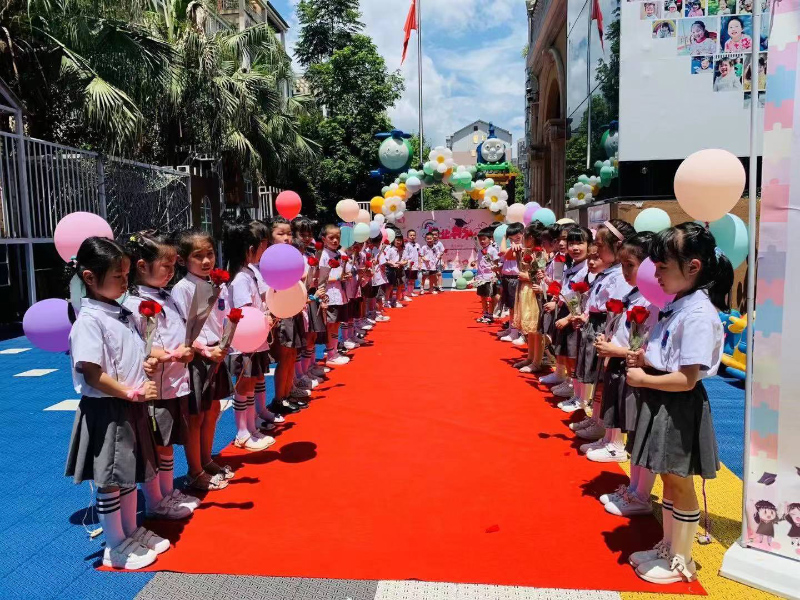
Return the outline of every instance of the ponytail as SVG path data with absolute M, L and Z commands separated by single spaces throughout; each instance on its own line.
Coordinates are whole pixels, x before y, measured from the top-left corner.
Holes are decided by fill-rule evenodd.
M 708 290 L 709 298 L 714 306 L 723 311 L 727 311 L 730 309 L 731 293 L 734 281 L 734 270 L 730 261 L 720 250 L 715 256 L 716 265 L 711 272 L 711 278 L 707 285 L 700 286 Z

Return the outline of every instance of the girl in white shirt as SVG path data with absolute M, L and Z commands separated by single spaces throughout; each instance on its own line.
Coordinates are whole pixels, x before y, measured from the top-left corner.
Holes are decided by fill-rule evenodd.
M 77 484 L 89 480 L 97 485 L 97 511 L 106 541 L 102 562 L 107 567 L 137 569 L 153 564 L 157 554 L 169 548 L 169 542 L 136 525 L 136 483 L 159 487 L 157 455 L 146 403 L 158 397 L 157 387 L 145 374 L 145 345 L 127 310 L 115 301 L 127 291 L 130 261 L 123 248 L 111 240 L 93 237 L 83 242 L 70 266 L 71 275 L 78 277 L 86 289 L 86 297 L 82 299 L 80 311 L 70 333 L 70 353 L 74 386 L 81 398 L 75 417 L 65 472 Z
M 405 306 L 399 301 L 402 296 L 403 285 L 403 273 L 405 269 L 405 262 L 402 257 L 404 248 L 404 240 L 399 229 L 395 229 L 395 240 L 385 250 L 385 255 L 387 283 L 384 287 L 386 300 L 391 308 L 401 308 Z
M 317 242 L 314 238 L 315 222 L 305 217 L 299 216 L 291 221 L 291 227 L 294 243 L 303 254 L 306 268 L 304 279 L 309 296 L 306 311 L 308 322 L 304 337 L 304 347 L 299 351 L 299 355 L 296 385 L 304 389 L 312 389 L 318 386 L 321 382 L 325 372 L 323 367 L 316 365 L 316 344 L 319 339 L 323 343 L 327 333 L 327 329 L 320 301 L 317 297 L 317 287 L 319 283 L 318 253 L 321 248 L 321 242 Z
M 349 358 L 338 352 L 339 328 L 346 326 L 349 318 L 348 311 L 348 300 L 344 283 L 350 278 L 339 249 L 340 245 L 341 233 L 339 227 L 329 223 L 322 228 L 321 236 L 324 247 L 320 262 L 322 277 L 326 282 L 323 303 L 327 312 L 326 365 L 332 367 L 344 365 L 350 362 Z
M 715 478 L 720 466 L 718 450 L 708 397 L 701 380 L 717 373 L 723 349 L 723 327 L 718 315 L 718 310 L 727 310 L 734 273 L 730 261 L 722 254 L 717 252 L 715 239 L 706 228 L 693 221 L 657 233 L 648 254 L 655 264 L 658 280 L 665 293 L 677 295 L 660 313 L 659 322 L 651 329 L 646 349 L 628 354 L 627 384 L 640 389 L 642 403 L 631 453 L 631 464 L 647 468 L 660 475 L 664 483 L 664 499 L 673 505 L 672 515 L 664 514 L 664 539 L 652 550 L 635 553 L 629 558 L 639 576 L 648 581 L 665 584 L 696 579 L 695 564 L 692 558 L 692 544 L 698 528 L 700 514 L 693 479 L 697 475 L 706 479 Z
M 122 305 L 132 312 L 131 317 L 142 337 L 146 335 L 149 320 L 139 313 L 143 302 L 157 303 L 161 309 L 155 316 L 155 326 L 151 356 L 159 361 L 151 376 L 158 388 L 158 399 L 150 405 L 150 410 L 159 459 L 159 489 L 148 487 L 144 489 L 147 512 L 158 514 L 158 506 L 164 498 L 174 498 L 178 504 L 189 509 L 187 516 L 200 504 L 197 498 L 183 495 L 174 485 L 174 444 L 184 445 L 188 428 L 189 375 L 187 366 L 194 356 L 193 349 L 185 347 L 186 318 L 169 292 L 165 289 L 174 276 L 177 254 L 174 247 L 165 236 L 151 231 L 130 235 L 127 248 L 131 261 L 129 294 Z
M 179 264 L 187 271 L 185 277 L 174 286 L 171 295 L 184 315 L 189 319 L 196 296 L 198 312 L 208 308 L 209 312 L 200 332 L 193 344 L 195 355 L 189 366 L 190 399 L 188 421 L 189 425 L 187 438 L 184 444 L 189 471 L 189 485 L 202 490 L 214 490 L 223 489 L 234 474 L 230 466 L 219 466 L 211 457 L 217 422 L 221 407 L 220 401 L 233 393 L 229 372 L 224 360 L 229 350 L 220 348 L 219 344 L 223 335 L 226 318 L 231 309 L 227 285 L 223 280 L 228 277 L 227 271 L 215 270 L 216 281 L 212 281 L 211 275 L 216 263 L 215 242 L 211 236 L 199 230 L 187 230 L 177 235 L 175 240 Z

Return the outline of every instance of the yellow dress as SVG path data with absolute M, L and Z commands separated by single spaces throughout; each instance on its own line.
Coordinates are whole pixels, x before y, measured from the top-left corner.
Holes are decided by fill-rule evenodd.
M 540 325 L 540 308 L 538 296 L 534 293 L 531 281 L 524 281 L 520 280 L 517 291 L 514 313 L 514 321 L 513 326 L 524 334 L 538 333 Z

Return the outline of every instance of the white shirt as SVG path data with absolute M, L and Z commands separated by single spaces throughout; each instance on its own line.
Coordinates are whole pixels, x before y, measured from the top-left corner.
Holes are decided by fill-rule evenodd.
M 263 277 L 257 264 L 252 263 L 247 266 L 254 274 L 259 294 L 265 295 L 269 289 L 269 287 L 266 283 Z
M 341 279 L 344 273 L 344 269 L 342 265 L 340 252 L 331 250 L 326 247 L 323 251 L 320 260 L 319 268 L 331 268 L 329 273 L 327 282 L 325 286 L 325 292 L 328 297 L 328 304 L 334 306 L 339 306 L 347 303 L 347 297 L 343 289 Z M 331 260 L 336 260 L 340 263 L 338 267 L 332 268 L 328 267 Z
M 256 277 L 251 269 L 247 268 L 237 272 L 230 285 L 229 291 L 229 295 L 232 306 L 230 308 L 240 308 L 250 305 L 263 311 L 264 309 Z
M 509 253 L 508 249 L 505 254 L 502 255 L 501 275 L 506 276 L 518 276 L 520 271 L 519 270 L 519 265 L 515 254 L 511 259 L 505 257 Z
M 418 243 L 406 242 L 402 256 L 402 260 L 408 261 L 405 268 L 408 270 L 419 270 L 420 266 L 419 264 L 420 260 L 420 247 Z
M 218 344 L 223 334 L 225 318 L 231 307 L 229 303 L 229 291 L 227 285 L 222 284 L 218 298 L 197 339 L 201 343 L 207 346 Z M 187 273 L 185 277 L 176 284 L 171 291 L 171 295 L 178 305 L 184 315 L 188 316 L 194 296 L 195 290 L 198 283 L 206 283 L 203 279 L 191 273 Z
M 699 290 L 672 302 L 661 311 L 665 315 L 650 331 L 645 353 L 646 362 L 655 369 L 666 372 L 676 372 L 685 366 L 700 365 L 700 379 L 711 376 L 717 373 L 723 350 L 723 326 L 716 309 L 711 302 L 705 290 Z
M 382 251 L 377 247 L 370 250 L 370 254 L 372 258 L 374 273 L 372 279 L 372 286 L 378 286 L 388 283 L 385 273 L 385 249 Z
M 478 277 L 487 280 L 494 277 L 494 270 L 493 270 L 495 262 L 499 258 L 499 254 L 497 250 L 494 246 L 490 245 L 485 250 L 485 255 L 484 253 L 484 249 L 481 249 L 477 262 L 477 271 Z
M 659 308 L 654 305 L 650 304 L 638 290 L 638 288 L 633 288 L 623 297 L 614 296 L 626 304 L 626 308 L 617 321 L 611 336 L 610 342 L 615 345 L 624 348 L 630 348 L 630 327 L 627 321 L 626 311 L 636 306 L 643 306 L 651 313 L 644 325 L 645 331 L 652 331 L 652 329 L 658 321 Z
M 428 246 L 427 244 L 421 247 L 419 254 L 422 270 L 435 270 L 437 258 L 435 248 L 434 246 Z
M 614 298 L 622 298 L 633 288 L 625 281 L 620 264 L 616 264 L 609 267 L 597 275 L 594 280 L 586 302 L 585 312 L 606 312 L 606 304 L 609 299 Z
M 437 265 L 440 263 L 445 252 L 445 247 L 441 241 L 437 241 L 434 245 L 435 254 L 436 254 Z
M 81 304 L 81 309 L 69 335 L 73 382 L 76 393 L 82 396 L 97 398 L 107 397 L 109 395 L 87 385 L 82 372 L 82 363 L 98 364 L 102 371 L 123 385 L 133 390 L 141 389 L 147 379 L 143 369 L 145 344 L 137 329 L 134 321 L 129 315 L 120 320 L 120 314 L 129 312 L 120 306 L 83 297 Z
M 168 350 L 174 350 L 186 342 L 186 322 L 178 304 L 169 292 L 146 286 L 138 286 L 139 296 L 128 296 L 123 304 L 127 308 L 133 313 L 130 318 L 134 321 L 140 334 L 144 339 L 146 328 L 146 319 L 138 313 L 140 303 L 145 300 L 152 300 L 159 303 L 162 307 L 162 311 L 155 317 L 156 323 L 153 346 Z M 190 391 L 188 365 L 181 362 L 170 362 L 159 365 L 154 374 L 153 379 L 159 389 L 159 399 L 170 399 L 188 395 Z
M 562 303 L 576 296 L 575 292 L 570 288 L 570 284 L 581 281 L 585 281 L 587 279 L 588 271 L 588 265 L 586 260 L 576 263 L 570 268 L 565 270 L 563 275 L 561 296 L 563 296 L 559 303 Z M 589 281 L 593 281 L 593 276 L 589 276 Z

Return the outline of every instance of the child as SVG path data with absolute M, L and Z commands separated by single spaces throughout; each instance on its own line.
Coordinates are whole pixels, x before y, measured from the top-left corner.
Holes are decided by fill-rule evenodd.
M 527 373 L 539 370 L 541 361 L 541 337 L 539 331 L 541 327 L 541 282 L 544 276 L 544 270 L 546 258 L 540 245 L 542 229 L 538 222 L 534 222 L 525 229 L 524 238 L 525 249 L 522 255 L 519 277 L 519 282 L 515 304 L 515 317 L 514 328 L 523 333 L 513 343 L 523 340 L 527 340 L 528 354 L 526 359 L 515 364 L 514 367 Z
M 542 234 L 542 245 L 549 258 L 545 267 L 544 278 L 541 283 L 543 292 L 542 321 L 541 328 L 543 347 L 548 350 L 552 347 L 552 342 L 555 338 L 555 325 L 556 315 L 555 310 L 548 310 L 548 306 L 556 306 L 546 301 L 546 289 L 553 281 L 560 281 L 566 266 L 566 241 L 565 237 L 567 229 L 558 224 L 553 224 L 545 229 Z M 561 366 L 557 366 L 559 370 L 554 373 L 543 378 L 545 383 L 549 383 L 549 379 L 557 379 L 552 383 L 562 383 L 565 373 L 560 372 Z M 543 363 L 554 367 L 554 356 L 548 351 L 543 359 Z M 562 233 L 564 237 L 562 250 L 561 248 L 562 239 Z
M 508 331 L 500 336 L 500 341 L 513 342 L 520 337 L 520 333 L 514 326 L 514 306 L 519 279 L 519 265 L 518 258 L 521 254 L 522 248 L 524 226 L 520 223 L 511 223 L 506 230 L 506 237 L 509 247 L 502 259 L 500 284 L 501 288 L 501 302 L 509 311 Z
M 320 262 L 320 268 L 325 282 L 325 292 L 323 303 L 326 309 L 327 329 L 326 354 L 326 366 L 333 367 L 347 364 L 351 361 L 347 356 L 341 355 L 338 350 L 339 329 L 341 324 L 346 324 L 348 320 L 348 300 L 343 285 L 345 270 L 342 265 L 342 258 L 339 251 L 341 233 L 339 227 L 331 223 L 323 227 L 321 234 L 324 247 Z
M 701 380 L 717 372 L 723 348 L 723 327 L 717 312 L 729 308 L 728 301 L 733 281 L 733 270 L 728 259 L 722 254 L 717 255 L 715 238 L 702 225 L 690 222 L 659 232 L 654 239 L 648 255 L 656 265 L 659 283 L 666 293 L 677 295 L 660 313 L 660 320 L 650 332 L 645 350 L 629 353 L 626 360 L 628 367 L 627 384 L 640 390 L 642 402 L 631 452 L 631 463 L 651 470 L 660 475 L 664 483 L 664 504 L 673 503 L 672 519 L 667 511 L 664 515 L 664 539 L 652 550 L 632 554 L 629 559 L 640 577 L 654 583 L 670 583 L 695 580 L 696 576 L 692 548 L 700 517 L 693 479 L 696 474 L 706 479 L 715 478 L 720 467 L 718 451 L 708 397 Z
M 644 2 L 644 14 L 643 19 L 648 20 L 657 19 L 658 15 L 656 11 L 656 2 Z
M 702 7 L 700 0 L 692 0 L 691 4 L 687 4 L 686 15 L 688 17 L 699 17 L 704 16 L 704 11 Z
M 175 285 L 171 294 L 181 313 L 188 317 L 192 308 L 194 298 L 208 298 L 211 303 L 210 311 L 196 339 L 194 347 L 199 348 L 189 366 L 190 400 L 188 406 L 188 434 L 184 445 L 189 468 L 188 485 L 193 488 L 206 491 L 223 489 L 234 475 L 233 471 L 227 464 L 223 467 L 214 462 L 211 456 L 217 422 L 221 408 L 220 401 L 233 393 L 230 376 L 224 361 L 229 351 L 220 348 L 219 344 L 223 335 L 225 319 L 230 309 L 228 289 L 223 281 L 213 287 L 210 276 L 216 262 L 215 243 L 211 236 L 199 230 L 187 230 L 177 235 L 175 241 L 179 264 L 187 271 L 186 276 Z
M 699 20 L 692 23 L 690 38 L 690 55 L 695 56 L 700 56 L 713 55 L 716 50 L 716 40 L 712 39 L 709 35 L 704 22 Z
M 386 268 L 386 246 L 382 234 L 380 234 L 372 239 L 372 256 L 371 261 L 373 265 L 373 274 L 372 283 L 374 290 L 374 318 L 375 322 L 386 322 L 391 318 L 383 313 L 385 297 L 384 290 L 385 286 L 388 282 Z
M 362 300 L 359 273 L 363 266 L 363 243 L 355 242 L 345 253 L 347 260 L 344 266 L 346 276 L 344 284 L 346 296 L 348 297 L 348 309 L 347 338 L 344 342 L 346 349 L 354 349 L 365 343 L 364 333 L 360 328 L 360 317 L 362 310 Z
M 312 389 L 318 386 L 325 373 L 322 367 L 316 365 L 316 344 L 318 340 L 327 338 L 327 328 L 319 300 L 316 296 L 319 272 L 316 255 L 317 251 L 313 230 L 315 226 L 314 222 L 307 218 L 298 215 L 291 223 L 292 234 L 295 242 L 303 254 L 306 267 L 306 277 L 305 282 L 310 298 L 306 309 L 308 317 L 308 328 L 304 335 L 304 346 L 300 353 L 300 365 L 297 382 L 298 387 L 306 389 Z
M 396 232 L 394 241 L 387 247 L 384 253 L 384 258 L 386 265 L 387 284 L 384 287 L 386 300 L 392 308 L 401 308 L 405 306 L 399 302 L 397 297 L 401 296 L 402 280 L 402 273 L 404 270 L 405 264 L 402 260 L 404 241 L 401 233 Z
M 497 285 L 494 270 L 495 265 L 499 258 L 499 254 L 496 247 L 492 243 L 492 230 L 488 227 L 480 230 L 477 237 L 480 248 L 480 253 L 476 262 L 477 272 L 476 279 L 480 282 L 477 288 L 477 293 L 481 300 L 482 315 L 477 321 L 481 323 L 493 323 L 494 301 Z
M 785 520 L 789 523 L 790 527 L 787 533 L 793 547 L 800 547 L 800 503 L 792 503 L 786 506 L 785 515 Z
M 446 252 L 443 244 L 440 240 L 440 232 L 438 228 L 432 228 L 430 231 L 433 236 L 434 242 L 434 247 L 436 258 L 436 265 L 435 267 L 437 272 L 436 285 L 436 292 L 442 292 L 442 286 L 444 262 L 444 256 Z
M 727 31 L 729 39 L 724 44 L 724 53 L 741 52 L 750 50 L 752 46 L 752 38 L 748 35 L 744 33 L 744 22 L 740 17 L 734 16 L 722 20 L 727 22 Z
M 566 239 L 569 258 L 573 261 L 572 266 L 565 270 L 561 284 L 562 289 L 560 297 L 550 301 L 550 310 L 556 310 L 555 332 L 554 348 L 558 363 L 562 364 L 562 369 L 567 375 L 560 384 L 554 386 L 551 391 L 554 395 L 571 399 L 574 395 L 574 387 L 571 377 L 574 373 L 576 363 L 578 347 L 578 331 L 569 325 L 572 312 L 567 302 L 578 304 L 579 298 L 570 287 L 578 282 L 591 283 L 586 261 L 588 254 L 588 247 L 592 240 L 592 233 L 585 227 L 574 226 L 567 230 Z M 574 312 L 582 312 L 581 306 L 575 306 Z M 554 379 L 546 378 L 543 382 L 548 383 Z M 559 381 L 557 376 L 554 381 Z
M 421 295 L 425 294 L 425 284 L 427 280 L 429 285 L 428 290 L 428 294 L 437 294 L 437 282 L 438 272 L 436 268 L 437 255 L 436 253 L 434 237 L 433 233 L 429 232 L 425 236 L 426 245 L 421 247 L 420 254 L 420 259 L 422 267 Z
M 169 542 L 143 527 L 137 528 L 136 483 L 158 487 L 159 483 L 156 451 L 146 402 L 155 401 L 158 396 L 156 384 L 144 375 L 145 345 L 130 316 L 130 312 L 115 301 L 127 291 L 130 261 L 121 246 L 108 239 L 92 237 L 83 242 L 69 268 L 71 277 L 76 275 L 86 287 L 86 297 L 81 300 L 81 309 L 69 335 L 73 384 L 81 399 L 75 415 L 65 473 L 77 484 L 89 479 L 97 486 L 97 513 L 105 538 L 102 562 L 107 567 L 130 569 L 144 568 L 156 561 L 156 555 L 169 549 Z M 156 509 L 164 516 L 186 509 L 174 509 L 174 500 L 168 498 Z
M 256 424 L 255 387 L 269 369 L 270 356 L 258 352 L 245 355 L 240 353 L 234 347 L 227 358 L 229 371 L 237 379 L 234 391 L 234 417 L 237 430 L 234 445 L 252 452 L 263 450 L 274 444 L 274 438 L 261 433 Z M 227 266 L 231 279 L 229 290 L 229 297 L 232 308 L 242 308 L 250 305 L 264 312 L 265 307 L 254 270 L 249 267 L 250 264 L 257 264 L 266 247 L 266 243 L 249 224 L 237 224 L 226 227 L 224 243 Z M 265 414 L 258 415 L 267 423 L 269 417 L 264 406 Z
M 404 301 L 409 302 L 414 297 L 418 295 L 415 288 L 420 266 L 419 264 L 420 260 L 419 255 L 420 251 L 420 247 L 416 240 L 418 235 L 415 230 L 411 229 L 406 232 L 407 239 L 402 256 L 402 260 L 406 262 L 406 286 L 404 296 Z
M 179 506 L 187 508 L 186 517 L 200 504 L 197 498 L 183 495 L 174 485 L 173 473 L 174 461 L 173 444 L 184 444 L 188 427 L 188 404 L 190 392 L 188 365 L 194 357 L 193 349 L 185 347 L 186 321 L 177 303 L 165 289 L 174 276 L 177 253 L 165 236 L 152 232 L 141 232 L 130 237 L 128 248 L 131 263 L 129 276 L 130 294 L 122 305 L 132 313 L 130 317 L 144 338 L 149 321 L 140 314 L 139 310 L 143 300 L 159 303 L 161 310 L 155 317 L 155 330 L 150 357 L 158 359 L 151 375 L 158 388 L 158 399 L 149 406 L 159 461 L 159 486 L 145 486 L 144 490 L 147 512 L 156 515 L 164 498 L 173 498 Z

